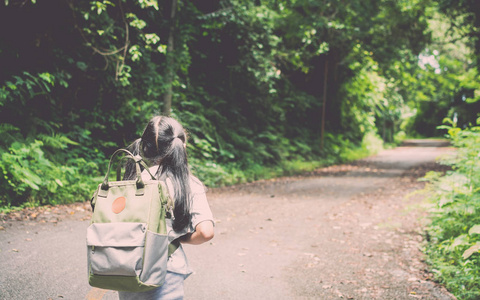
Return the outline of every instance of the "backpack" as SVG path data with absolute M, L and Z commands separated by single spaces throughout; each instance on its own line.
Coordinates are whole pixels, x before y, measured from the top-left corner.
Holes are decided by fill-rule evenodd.
M 86 235 L 87 245 L 88 277 L 90 285 L 98 288 L 122 291 L 138 292 L 150 290 L 163 285 L 167 269 L 167 261 L 169 256 L 177 248 L 173 243 L 169 246 L 166 223 L 172 204 L 164 181 L 157 181 L 139 155 L 135 156 L 127 150 L 119 149 L 112 154 L 104 181 L 98 187 L 92 199 L 93 216 Z M 117 166 L 117 181 L 109 182 L 108 178 L 114 157 L 123 152 L 126 158 L 135 160 L 136 180 L 120 181 L 121 163 Z M 140 164 L 148 171 L 151 180 L 146 181 L 142 180 Z

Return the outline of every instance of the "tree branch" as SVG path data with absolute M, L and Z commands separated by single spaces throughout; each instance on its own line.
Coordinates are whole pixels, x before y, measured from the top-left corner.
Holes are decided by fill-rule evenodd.
M 78 21 L 77 17 L 75 13 L 75 8 L 72 0 L 66 0 L 72 12 L 74 22 L 74 26 L 77 30 L 87 46 L 91 48 L 95 53 L 99 54 L 105 58 L 106 64 L 104 70 L 108 68 L 109 63 L 107 57 L 115 55 L 123 51 L 123 55 L 121 59 L 117 59 L 115 78 L 117 81 L 119 74 L 123 71 L 124 64 L 126 57 L 129 44 L 129 26 L 127 21 L 126 21 L 122 5 L 120 0 L 119 1 L 119 6 L 121 13 L 123 22 L 125 25 L 125 40 L 124 45 L 120 48 L 113 50 L 102 50 L 94 46 L 92 42 L 88 40 L 83 31 L 80 27 Z

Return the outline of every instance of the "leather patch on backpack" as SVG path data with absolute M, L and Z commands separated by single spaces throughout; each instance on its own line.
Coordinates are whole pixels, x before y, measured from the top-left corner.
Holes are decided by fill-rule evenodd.
M 115 214 L 119 214 L 120 213 L 125 209 L 126 205 L 126 201 L 125 197 L 117 197 L 119 198 L 115 199 L 112 205 L 112 210 Z

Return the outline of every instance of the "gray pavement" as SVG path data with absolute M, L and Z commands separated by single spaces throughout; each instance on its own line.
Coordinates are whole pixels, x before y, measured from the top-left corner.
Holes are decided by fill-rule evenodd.
M 0 281 L 0 299 L 4 300 L 51 299 L 83 299 L 90 289 L 87 280 L 85 234 L 89 221 L 68 220 L 55 223 L 40 223 L 19 221 L 3 225 L 5 229 L 0 231 Z

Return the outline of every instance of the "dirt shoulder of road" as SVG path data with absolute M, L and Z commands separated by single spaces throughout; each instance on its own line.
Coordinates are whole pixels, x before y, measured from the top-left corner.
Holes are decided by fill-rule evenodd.
M 65 220 L 87 220 L 91 218 L 91 213 L 92 211 L 89 202 L 77 202 L 77 203 L 57 205 L 56 206 L 50 205 L 34 207 L 29 207 L 7 213 L 0 213 L 0 230 L 5 230 L 19 222 L 35 224 L 50 224 L 55 225 Z

